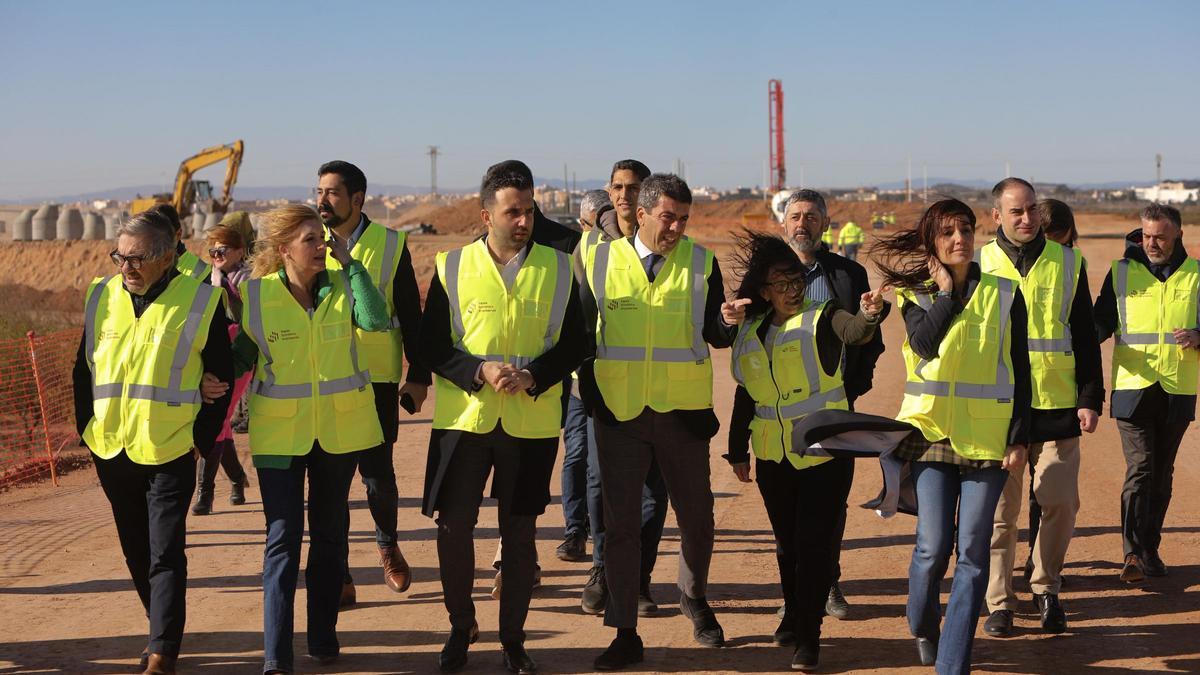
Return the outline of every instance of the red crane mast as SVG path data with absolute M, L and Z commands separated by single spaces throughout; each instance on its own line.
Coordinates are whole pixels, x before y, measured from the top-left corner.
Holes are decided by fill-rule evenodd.
M 787 183 L 784 138 L 783 108 L 784 104 L 782 84 L 781 80 L 773 79 L 769 81 L 769 133 L 770 155 L 770 188 L 773 193 L 785 188 Z

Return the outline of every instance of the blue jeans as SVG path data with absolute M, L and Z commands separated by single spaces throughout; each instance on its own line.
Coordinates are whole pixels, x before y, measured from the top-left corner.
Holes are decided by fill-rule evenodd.
M 588 418 L 582 402 L 578 397 L 571 395 L 568 400 L 563 431 L 563 437 L 565 449 L 561 478 L 562 488 L 562 504 L 565 522 L 565 537 L 586 535 L 589 528 L 588 477 L 588 451 L 589 439 Z
M 339 601 L 347 552 L 348 494 L 357 464 L 358 453 L 328 454 L 315 443 L 308 455 L 293 457 L 288 469 L 257 468 L 267 530 L 263 572 L 264 604 L 264 670 L 293 670 L 294 601 L 304 529 L 305 475 L 309 478 L 308 515 L 310 543 L 306 568 L 308 651 L 315 656 L 338 655 L 340 648 L 336 633 Z
M 666 519 L 668 503 L 667 489 L 656 461 L 652 463 L 643 490 L 642 511 L 640 581 L 642 586 L 648 585 L 657 559 L 658 549 Z M 605 532 L 599 463 L 593 419 L 587 418 L 587 498 L 593 545 L 593 566 L 604 566 L 604 548 Z
M 915 637 L 926 638 L 938 643 L 936 670 L 939 674 L 970 672 L 972 644 L 986 590 L 990 559 L 990 544 L 994 515 L 1007 475 L 1005 469 L 993 468 L 960 472 L 960 467 L 940 462 L 912 462 L 912 471 L 918 503 L 916 542 L 909 571 L 909 592 L 906 612 L 910 630 Z M 939 629 L 941 617 L 939 586 L 947 569 L 951 552 L 957 542 L 956 565 L 943 627 Z

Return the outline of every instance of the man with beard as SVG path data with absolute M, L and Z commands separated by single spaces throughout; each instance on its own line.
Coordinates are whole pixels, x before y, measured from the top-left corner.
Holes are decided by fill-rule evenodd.
M 1181 213 L 1173 207 L 1152 203 L 1140 212 L 1141 227 L 1128 234 L 1124 258 L 1113 262 L 1095 306 L 1095 319 L 1099 340 L 1113 336 L 1111 415 L 1117 419 L 1127 467 L 1121 499 L 1121 523 L 1124 557 L 1119 579 L 1128 583 L 1142 582 L 1145 577 L 1164 577 L 1169 572 L 1159 553 L 1164 521 L 1172 493 L 1173 467 L 1181 440 L 1195 416 L 1200 355 L 1200 339 L 1197 289 L 1200 284 L 1200 265 L 1188 256 L 1182 241 Z
M 562 417 L 561 386 L 582 359 L 586 348 L 577 292 L 568 254 L 533 242 L 536 215 L 532 181 L 518 171 L 489 171 L 480 186 L 481 219 L 488 229 L 484 237 L 461 248 L 438 254 L 421 329 L 421 357 L 437 374 L 434 418 L 426 469 L 423 514 L 436 515 L 439 574 L 452 630 L 439 657 L 439 670 L 452 673 L 466 666 L 469 647 L 480 635 L 471 593 L 475 574 L 474 530 L 490 473 L 492 495 L 497 498 L 498 521 L 504 556 L 501 566 L 504 580 L 499 599 L 499 633 L 505 667 L 513 673 L 533 674 L 538 667 L 525 650 L 525 627 L 536 564 L 536 519 L 550 501 L 550 487 Z
M 360 355 L 371 375 L 377 412 L 385 440 L 380 446 L 361 452 L 358 469 L 366 489 L 369 509 L 376 526 L 376 540 L 386 585 L 395 592 L 405 592 L 412 581 L 410 568 L 399 548 L 397 538 L 398 491 L 391 452 L 397 437 L 400 404 L 412 415 L 421 409 L 431 382 L 430 372 L 409 355 L 406 382 L 400 385 L 405 344 L 416 345 L 421 314 L 420 297 L 405 234 L 370 221 L 362 212 L 367 185 L 364 173 L 353 164 L 335 160 L 324 164 L 318 169 L 317 209 L 330 234 L 345 244 L 352 257 L 362 263 L 385 297 L 392 320 L 391 327 L 383 332 L 356 331 Z M 341 603 L 343 607 L 353 605 L 357 598 L 347 560 Z M 340 265 L 330 254 L 327 264 L 330 269 L 340 269 Z
M 785 236 L 806 270 L 806 299 L 819 303 L 832 299 L 846 312 L 857 313 L 860 309 L 860 299 L 870 288 L 866 270 L 861 264 L 834 253 L 822 242 L 829 231 L 830 223 L 825 198 L 815 190 L 803 189 L 795 192 L 785 201 L 783 224 Z M 846 346 L 843 371 L 849 408 L 853 412 L 855 400 L 871 389 L 876 362 L 884 350 L 881 331 L 876 331 L 872 339 L 862 346 Z M 833 546 L 833 582 L 826 605 L 826 614 L 844 620 L 849 614 L 849 606 L 839 586 L 840 572 L 840 543 L 845 529 L 846 507 L 842 505 L 836 530 L 837 546 Z

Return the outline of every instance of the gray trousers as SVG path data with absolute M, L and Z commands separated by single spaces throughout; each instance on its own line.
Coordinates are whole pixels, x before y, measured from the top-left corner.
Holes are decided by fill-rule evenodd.
M 475 607 L 471 596 L 475 574 L 475 553 L 473 535 L 486 482 L 493 469 L 493 493 L 498 499 L 499 527 L 504 554 L 501 566 L 503 577 L 499 607 L 499 637 L 502 644 L 519 644 L 525 641 L 524 625 L 528 613 L 536 563 L 536 515 L 512 515 L 511 509 L 520 466 L 520 440 L 506 435 L 498 424 L 495 430 L 487 434 L 462 433 L 440 487 L 437 541 L 440 575 L 445 603 L 453 629 L 469 630 L 475 621 Z
M 714 500 L 710 483 L 709 440 L 697 437 L 680 415 L 645 410 L 635 419 L 612 426 L 597 421 L 594 425 L 598 450 L 606 529 L 605 552 L 605 572 L 609 593 L 604 619 L 605 625 L 618 628 L 636 628 L 640 572 L 643 487 L 653 459 L 657 461 L 676 515 L 681 538 L 678 578 L 679 589 L 690 598 L 704 598 L 713 548 L 714 532 Z
M 1164 414 L 1143 414 L 1131 419 L 1117 419 L 1117 425 L 1121 436 L 1127 468 L 1121 499 L 1121 523 L 1124 554 L 1136 554 L 1142 557 L 1157 553 L 1161 542 L 1163 526 L 1172 494 L 1173 470 L 1178 448 L 1190 424 L 1190 420 L 1168 420 Z

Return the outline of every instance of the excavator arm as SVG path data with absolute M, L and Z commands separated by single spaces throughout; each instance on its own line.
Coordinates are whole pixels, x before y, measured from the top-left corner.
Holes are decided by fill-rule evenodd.
M 201 169 L 224 160 L 228 161 L 220 204 L 227 207 L 232 198 L 231 193 L 237 178 L 244 151 L 244 142 L 240 139 L 232 143 L 207 148 L 184 160 L 180 165 L 176 178 L 172 202 L 177 211 L 182 214 L 186 213 L 184 201 L 188 186 L 195 172 Z

